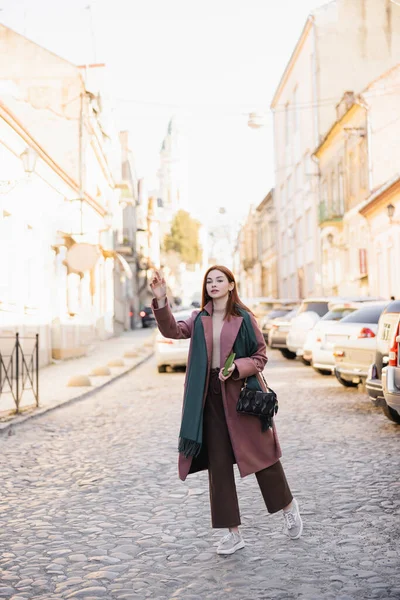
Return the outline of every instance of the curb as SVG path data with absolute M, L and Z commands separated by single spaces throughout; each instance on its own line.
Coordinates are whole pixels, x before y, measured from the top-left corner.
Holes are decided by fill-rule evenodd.
M 70 398 L 58 404 L 40 409 L 40 408 L 28 415 L 18 417 L 6 423 L 0 424 L 0 436 L 12 429 L 12 427 L 21 425 L 27 421 L 32 419 L 41 417 L 45 414 L 83 400 L 95 394 L 106 387 L 130 373 L 143 364 L 155 354 L 153 350 L 138 362 L 130 367 L 125 371 L 113 377 L 108 381 L 92 389 L 72 398 Z

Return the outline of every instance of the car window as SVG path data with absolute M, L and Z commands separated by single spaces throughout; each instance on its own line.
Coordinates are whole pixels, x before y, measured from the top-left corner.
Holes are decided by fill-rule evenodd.
M 276 309 L 267 314 L 268 319 L 272 319 L 278 317 L 284 316 L 286 315 L 291 311 L 282 309 L 283 310 Z
M 342 308 L 344 309 L 340 309 L 329 311 L 323 316 L 321 320 L 330 320 L 337 321 L 353 313 L 357 309 L 353 308 Z
M 325 315 L 328 311 L 328 301 L 322 301 L 320 302 L 304 302 L 301 306 L 298 314 L 301 314 L 305 312 L 311 312 L 311 311 L 316 313 L 321 317 Z
M 378 324 L 379 318 L 385 307 L 385 305 L 379 305 L 377 306 L 373 306 L 365 307 L 355 311 L 351 314 L 341 320 L 341 323 L 363 323 Z

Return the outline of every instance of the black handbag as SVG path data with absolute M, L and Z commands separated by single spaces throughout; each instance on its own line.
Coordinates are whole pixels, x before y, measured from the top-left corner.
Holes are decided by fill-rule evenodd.
M 249 389 L 247 386 L 247 378 L 245 379 L 239 395 L 236 409 L 239 414 L 255 416 L 260 418 L 261 422 L 262 432 L 272 428 L 273 418 L 278 411 L 278 401 L 276 393 L 270 388 L 261 373 L 262 378 L 266 387 L 266 391 L 261 391 Z

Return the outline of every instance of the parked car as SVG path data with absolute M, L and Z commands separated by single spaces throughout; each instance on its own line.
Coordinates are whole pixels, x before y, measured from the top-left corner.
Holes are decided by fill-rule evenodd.
M 400 382 L 399 376 L 400 376 L 398 363 L 399 359 L 397 337 L 399 336 L 400 300 L 390 302 L 382 313 L 379 320 L 377 338 L 376 351 L 368 371 L 366 384 L 366 388 L 368 395 L 375 406 L 381 406 L 387 417 L 392 420 L 398 422 L 398 413 L 396 406 L 400 412 L 399 400 L 400 396 L 397 396 L 397 382 Z
M 320 319 L 323 316 L 329 311 L 329 303 L 331 299 L 327 298 L 308 298 L 301 302 L 297 315 L 292 321 L 287 337 L 287 347 L 290 352 L 303 359 L 303 351 L 305 341 L 308 333 Z M 309 364 L 309 362 L 302 359 L 304 363 Z
M 286 343 L 287 337 L 292 321 L 298 313 L 299 306 L 293 309 L 283 317 L 275 318 L 272 322 L 268 337 L 268 345 L 272 348 L 279 349 L 284 357 L 288 359 L 296 359 L 296 354 L 288 350 Z
M 303 355 L 304 360 L 309 361 L 314 369 L 321 374 L 328 375 L 334 373 L 335 361 L 333 354 L 334 342 L 336 341 L 337 329 L 337 324 L 342 322 L 343 318 L 351 314 L 363 306 L 363 303 L 357 302 L 338 302 L 329 304 L 329 310 L 316 324 L 308 333 L 304 344 Z
M 168 367 L 183 367 L 187 366 L 187 362 L 190 342 L 190 338 L 178 340 L 164 337 L 159 331 L 155 340 L 155 353 L 157 368 L 159 373 L 165 373 Z M 174 316 L 177 321 L 188 319 L 192 313 L 193 309 L 187 310 L 174 312 Z
M 334 344 L 333 354 L 335 359 L 334 373 L 339 383 L 346 387 L 355 387 L 360 383 L 364 383 L 367 378 L 369 366 L 375 354 L 379 318 L 387 305 L 387 301 L 370 303 L 342 319 L 336 326 L 335 332 L 330 339 Z
M 242 302 L 253 312 L 260 326 L 262 325 L 262 321 L 268 313 L 275 309 L 281 308 L 282 307 L 290 309 L 297 305 L 298 301 L 291 299 L 283 299 L 267 297 L 257 297 L 249 298 L 243 297 L 245 298 L 241 298 Z
M 139 314 L 141 318 L 142 328 L 146 328 L 155 325 L 156 323 L 155 317 L 152 309 L 151 306 L 146 306 L 141 309 Z
M 263 334 L 265 340 L 268 345 L 268 340 L 269 332 L 275 319 L 278 318 L 282 318 L 286 316 L 291 312 L 292 308 L 287 308 L 281 307 L 283 308 L 276 308 L 267 313 L 267 315 L 261 319 L 261 330 Z
M 400 424 L 400 318 L 397 327 L 389 354 L 389 364 L 382 369 L 382 385 L 384 398 L 386 404 L 382 406 L 383 412 L 390 420 Z

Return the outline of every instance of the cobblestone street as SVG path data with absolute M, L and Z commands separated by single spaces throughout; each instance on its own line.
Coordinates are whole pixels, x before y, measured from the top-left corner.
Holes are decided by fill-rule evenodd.
M 284 360 L 278 352 L 269 351 L 270 361 L 264 374 L 278 394 L 281 406 L 276 421 L 283 452 L 282 460 L 292 490 L 298 499 L 304 522 L 303 538 L 292 542 L 284 535 L 282 514 L 268 515 L 254 476 L 237 481 L 246 548 L 229 557 L 217 556 L 214 548 L 224 531 L 210 529 L 207 474 L 191 475 L 185 483 L 178 481 L 176 452 L 184 374 L 180 372 L 158 374 L 153 359 L 90 398 L 27 422 L 0 437 L 1 474 L 0 521 L 0 598 L 19 600 L 99 599 L 114 600 L 199 600 L 214 599 L 257 600 L 266 599 L 345 600 L 375 598 L 400 598 L 399 547 L 400 493 L 399 469 L 400 428 L 388 421 L 360 390 L 342 388 L 333 377 L 322 377 L 300 363 Z

